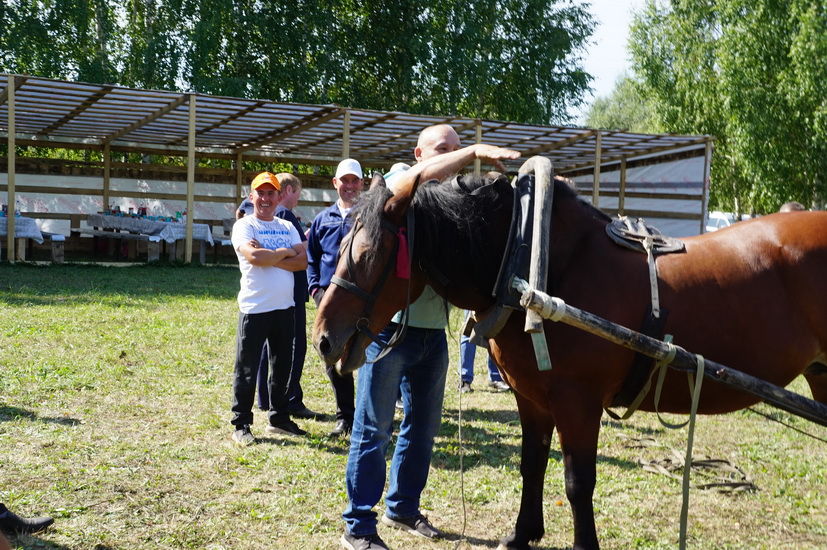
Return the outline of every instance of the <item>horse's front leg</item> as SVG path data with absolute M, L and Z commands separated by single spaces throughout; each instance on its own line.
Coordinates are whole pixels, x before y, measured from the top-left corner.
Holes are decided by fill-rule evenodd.
M 573 550 L 593 550 L 599 548 L 594 519 L 593 503 L 592 499 L 596 481 L 596 465 L 597 447 L 602 409 L 600 402 L 594 402 L 594 395 L 578 395 L 574 392 L 568 392 L 553 399 L 553 404 L 556 414 L 558 434 L 564 461 L 566 494 L 572 509 L 574 524 L 574 539 Z
M 549 453 L 551 438 L 554 428 L 554 422 L 550 413 L 539 408 L 528 400 L 516 394 L 517 403 L 520 417 L 522 432 L 521 461 L 520 468 L 522 479 L 522 491 L 520 508 L 514 531 L 500 542 L 499 549 L 528 549 L 530 542 L 540 540 L 544 534 L 543 509 L 542 504 L 544 479 Z

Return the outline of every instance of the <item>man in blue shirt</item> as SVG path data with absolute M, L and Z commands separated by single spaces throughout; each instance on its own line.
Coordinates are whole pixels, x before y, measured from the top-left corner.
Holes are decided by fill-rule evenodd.
M 318 214 L 313 222 L 307 236 L 307 264 L 308 289 L 317 306 L 320 302 L 335 270 L 341 241 L 351 228 L 353 221 L 348 215 L 364 187 L 362 169 L 358 161 L 351 159 L 345 159 L 339 163 L 332 183 L 338 194 L 338 201 Z M 327 366 L 326 371 L 333 387 L 336 404 L 336 425 L 330 433 L 331 437 L 349 436 L 352 428 L 354 407 L 354 382 L 352 373 L 340 376 L 332 366 Z
M 346 474 L 346 486 L 349 504 L 343 515 L 347 527 L 340 541 L 343 548 L 350 550 L 388 549 L 377 533 L 377 514 L 372 509 L 380 500 L 385 483 L 386 465 L 385 454 L 391 438 L 396 398 L 401 393 L 405 415 L 400 426 L 391 465 L 382 523 L 420 537 L 434 539 L 442 535 L 420 511 L 420 495 L 427 482 L 434 440 L 441 423 L 442 406 L 448 363 L 447 343 L 444 329 L 448 320 L 447 303 L 428 286 L 423 293 L 410 307 L 408 328 L 404 339 L 381 359 L 376 360 L 383 347 L 373 341 L 366 349 L 366 362 L 359 372 L 355 414 Z M 480 144 L 460 149 L 460 140 L 454 129 L 447 125 L 435 125 L 422 130 L 414 153 L 418 164 L 411 168 L 397 166 L 385 177 L 389 188 L 408 183 L 418 175 L 422 181 L 450 176 L 477 158 L 492 160 L 518 158 L 518 152 Z M 378 334 L 379 339 L 386 344 L 401 320 L 398 312 L 389 325 Z

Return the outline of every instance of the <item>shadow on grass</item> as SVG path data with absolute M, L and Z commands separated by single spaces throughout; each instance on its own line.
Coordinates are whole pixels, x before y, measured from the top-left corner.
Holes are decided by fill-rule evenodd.
M 473 408 L 462 410 L 462 437 L 463 457 L 462 468 L 468 470 L 480 466 L 498 466 L 511 461 L 519 462 L 521 444 L 508 443 L 497 433 L 480 426 L 478 422 L 492 422 L 498 424 L 519 424 L 519 417 L 516 411 L 500 410 L 496 411 Z M 436 444 L 432 463 L 434 467 L 450 470 L 460 470 L 459 451 L 456 444 L 459 428 L 456 409 L 446 409 L 439 434 L 445 440 Z M 625 470 L 639 469 L 639 465 L 635 462 L 610 456 L 598 455 L 597 462 L 612 465 Z M 562 462 L 562 455 L 555 437 L 549 453 L 549 460 Z
M 12 548 L 19 548 L 23 550 L 67 550 L 71 547 L 42 539 L 32 535 L 20 535 L 18 536 L 8 536 L 9 540 L 12 544 Z M 114 548 L 106 545 L 96 545 L 92 550 L 114 550 Z
M 161 299 L 165 296 L 207 296 L 231 300 L 237 296 L 239 272 L 237 266 L 183 265 L 155 265 L 137 264 L 126 267 L 117 267 L 93 265 L 38 265 L 19 263 L 15 265 L 0 262 L 0 301 L 16 306 L 29 306 L 96 303 L 103 297 L 111 296 Z
M 444 540 L 457 542 L 464 541 L 475 547 L 497 548 L 499 544 L 499 538 L 487 539 L 476 537 L 463 537 L 459 534 L 451 533 L 452 532 L 442 531 Z M 535 550 L 570 550 L 572 547 L 557 547 L 545 546 L 535 543 L 530 546 Z M 497 528 L 500 526 L 496 526 L 493 528 Z
M 41 417 L 29 410 L 19 408 L 0 404 L 0 421 L 10 421 L 22 418 L 32 421 L 37 421 L 47 423 L 59 424 L 69 426 L 75 426 L 81 424 L 78 419 L 67 417 Z

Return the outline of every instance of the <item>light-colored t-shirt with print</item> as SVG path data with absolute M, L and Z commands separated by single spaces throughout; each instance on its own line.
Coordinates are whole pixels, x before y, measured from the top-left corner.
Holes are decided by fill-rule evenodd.
M 421 296 L 410 305 L 409 320 L 409 325 L 413 327 L 435 329 L 444 329 L 448 321 L 448 306 L 446 301 L 437 294 L 430 286 L 426 286 Z M 402 163 L 398 163 L 391 172 L 384 176 L 387 185 L 390 190 L 394 191 L 401 175 L 411 167 Z M 398 323 L 402 322 L 402 312 L 397 312 L 391 321 Z
M 270 221 L 264 221 L 254 215 L 243 217 L 235 222 L 232 231 L 232 242 L 238 258 L 241 273 L 240 290 L 238 297 L 239 310 L 243 313 L 262 313 L 270 311 L 286 309 L 295 305 L 293 295 L 294 273 L 280 268 L 269 266 L 255 266 L 249 263 L 239 250 L 241 246 L 255 238 L 263 248 L 274 250 L 280 248 L 290 248 L 302 242 L 299 233 L 291 223 L 277 217 Z

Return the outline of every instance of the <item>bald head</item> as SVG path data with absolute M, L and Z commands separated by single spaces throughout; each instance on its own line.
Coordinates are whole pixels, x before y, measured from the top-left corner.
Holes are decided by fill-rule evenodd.
M 445 124 L 440 124 L 427 127 L 421 131 L 414 152 L 416 160 L 419 162 L 435 156 L 455 151 L 460 148 L 460 140 L 458 135 L 454 129 L 449 125 Z

